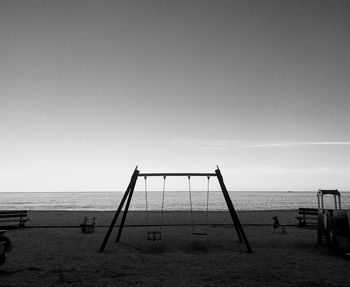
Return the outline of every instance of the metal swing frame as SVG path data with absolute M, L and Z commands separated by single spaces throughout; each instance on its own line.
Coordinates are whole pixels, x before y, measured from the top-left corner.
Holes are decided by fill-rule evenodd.
M 124 226 L 126 218 L 135 187 L 138 177 L 149 177 L 160 176 L 164 177 L 185 176 L 189 177 L 196 176 L 217 177 L 229 212 L 235 228 L 238 237 L 240 242 L 244 242 L 248 253 L 252 253 L 252 250 L 249 243 L 234 207 L 228 192 L 224 183 L 222 175 L 218 166 L 214 173 L 140 173 L 137 166 L 136 167 L 131 177 L 130 182 L 124 194 L 116 212 L 107 231 L 107 232 L 99 249 L 99 252 L 103 252 L 111 234 L 119 216 L 126 201 L 125 208 L 123 214 L 116 239 L 116 242 L 119 242 Z M 164 185 L 163 188 L 164 191 Z

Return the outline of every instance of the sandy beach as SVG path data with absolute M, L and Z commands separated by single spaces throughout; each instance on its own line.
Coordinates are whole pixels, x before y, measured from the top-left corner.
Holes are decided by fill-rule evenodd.
M 211 212 L 208 219 L 207 236 L 193 236 L 191 227 L 189 214 L 185 212 L 165 212 L 164 223 L 169 225 L 181 223 L 183 226 L 162 226 L 162 241 L 147 241 L 147 227 L 138 227 L 145 223 L 145 214 L 141 212 L 130 212 L 124 231 L 120 243 L 115 243 L 117 227 L 115 228 L 104 252 L 99 254 L 98 250 L 114 212 L 92 211 L 88 212 L 48 211 L 29 211 L 27 228 L 7 230 L 6 234 L 14 244 L 13 251 L 7 254 L 7 262 L 0 267 L 0 286 L 350 286 L 350 279 L 348 273 L 350 266 L 350 261 L 324 248 L 316 248 L 316 228 L 298 228 L 294 217 L 297 212 L 293 210 L 287 211 L 260 211 L 238 212 L 246 234 L 253 250 L 251 254 L 246 253 L 245 245 L 240 243 L 234 229 L 230 224 L 230 219 L 227 212 Z M 95 232 L 90 234 L 83 234 L 78 226 L 85 216 L 97 218 L 97 226 Z M 271 217 L 275 215 L 279 216 L 280 222 L 286 224 L 286 233 L 282 233 L 281 229 L 273 230 Z M 199 219 L 201 214 L 195 214 Z

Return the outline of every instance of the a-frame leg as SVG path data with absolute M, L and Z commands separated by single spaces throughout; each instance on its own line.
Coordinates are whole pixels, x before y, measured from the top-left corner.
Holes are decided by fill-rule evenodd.
M 133 194 L 136 183 L 138 177 L 136 176 L 132 185 L 131 186 L 128 198 L 125 209 L 124 208 L 123 216 L 121 222 L 116 239 L 116 243 L 117 241 L 118 243 L 121 236 L 121 232 L 122 233 L 125 221 L 129 207 Z
M 135 185 L 137 178 L 139 172 L 136 167 L 133 173 L 129 184 L 125 192 L 117 210 L 108 230 L 102 243 L 100 247 L 99 252 L 103 252 L 114 227 L 116 222 L 123 207 L 127 197 L 129 194 L 131 190 L 131 187 Z
M 226 202 L 228 208 L 232 219 L 238 236 L 240 241 L 242 242 L 242 237 L 247 249 L 248 254 L 252 252 L 250 245 L 245 235 L 244 231 L 237 214 L 233 205 L 231 199 L 224 183 L 223 178 L 219 169 L 219 167 L 215 172 L 217 176 L 220 185 Z

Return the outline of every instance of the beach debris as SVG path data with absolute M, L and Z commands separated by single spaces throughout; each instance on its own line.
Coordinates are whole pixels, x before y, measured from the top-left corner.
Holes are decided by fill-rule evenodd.
M 81 225 L 80 226 L 83 233 L 90 233 L 94 232 L 95 228 L 96 220 L 96 218 L 94 217 L 90 219 L 85 216 L 83 221 Z

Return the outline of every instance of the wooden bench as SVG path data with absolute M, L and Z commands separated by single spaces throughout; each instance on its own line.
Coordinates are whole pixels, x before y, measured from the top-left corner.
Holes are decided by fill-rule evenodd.
M 1 211 L 0 212 L 0 224 L 2 227 L 4 222 L 5 223 L 18 222 L 18 226 L 20 227 L 24 227 L 26 222 L 30 220 L 27 217 L 27 211 L 21 210 L 10 210 L 12 211 L 7 210 L 3 210 Z M 11 224 L 11 226 L 13 225 L 15 224 Z M 8 225 L 9 224 L 5 225 L 8 226 Z
M 299 222 L 298 221 L 298 226 L 301 227 L 306 226 L 307 224 L 306 220 L 310 220 L 317 221 L 318 217 L 318 209 L 316 208 L 299 208 L 298 213 L 299 215 L 295 217 Z

